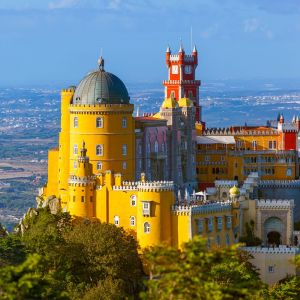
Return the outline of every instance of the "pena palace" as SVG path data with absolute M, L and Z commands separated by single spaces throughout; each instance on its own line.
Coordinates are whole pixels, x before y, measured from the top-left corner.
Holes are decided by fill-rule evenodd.
M 133 116 L 134 106 L 130 101 L 126 86 L 117 76 L 106 71 L 104 59 L 100 57 L 97 70 L 87 74 L 77 85 L 61 90 L 61 125 L 58 148 L 49 150 L 48 161 L 48 183 L 41 189 L 39 197 L 46 202 L 55 199 L 63 211 L 68 211 L 73 217 L 111 223 L 132 231 L 142 248 L 164 242 L 175 247 L 179 247 L 195 235 L 201 235 L 206 238 L 208 245 L 224 246 L 236 243 L 245 230 L 244 223 L 260 213 L 259 207 L 258 188 L 260 182 L 275 181 L 293 181 L 299 177 L 298 148 L 299 117 L 295 117 L 290 121 L 285 120 L 282 114 L 260 126 L 231 126 L 227 128 L 210 128 L 206 126 L 201 111 L 201 101 L 199 95 L 201 81 L 196 79 L 196 69 L 198 65 L 198 53 L 196 47 L 188 55 L 182 45 L 177 53 L 172 53 L 168 46 L 166 53 L 167 79 L 163 81 L 164 97 L 158 112 Z M 291 232 L 281 228 L 281 239 L 288 244 L 292 237 Z M 257 233 L 267 244 L 268 239 L 262 222 L 260 227 L 256 227 Z M 288 228 L 287 222 L 282 228 Z

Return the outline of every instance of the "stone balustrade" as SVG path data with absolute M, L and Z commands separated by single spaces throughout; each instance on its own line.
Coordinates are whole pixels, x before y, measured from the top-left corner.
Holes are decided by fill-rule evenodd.
M 288 200 L 290 199 L 256 199 L 256 206 L 259 208 L 275 209 L 278 208 L 283 209 L 281 208 L 289 209 L 294 207 L 294 200 L 292 199 Z
M 300 253 L 300 249 L 297 247 L 290 247 L 282 245 L 283 246 L 275 247 L 241 247 L 240 249 L 248 252 L 252 254 L 258 253 L 273 254 L 295 254 L 295 255 Z

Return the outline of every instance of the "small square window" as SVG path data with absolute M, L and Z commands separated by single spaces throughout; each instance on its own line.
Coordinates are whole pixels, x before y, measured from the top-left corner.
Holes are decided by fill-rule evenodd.
M 125 117 L 123 118 L 122 119 L 122 128 L 127 128 L 127 118 Z
M 274 273 L 274 266 L 268 266 L 268 272 L 270 273 Z
M 97 170 L 102 170 L 103 164 L 102 166 L 102 162 L 97 162 Z
M 83 196 L 81 196 L 81 202 L 85 202 L 85 197 Z

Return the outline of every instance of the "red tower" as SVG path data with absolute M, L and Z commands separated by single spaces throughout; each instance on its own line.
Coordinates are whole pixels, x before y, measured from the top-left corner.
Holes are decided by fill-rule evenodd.
M 186 55 L 184 50 L 181 45 L 178 54 L 172 55 L 169 47 L 167 48 L 166 53 L 166 62 L 168 69 L 168 80 L 164 80 L 163 84 L 165 88 L 165 98 L 174 97 L 178 102 L 182 97 L 187 97 L 192 100 L 196 108 L 196 121 L 201 121 L 201 108 L 199 105 L 199 87 L 201 84 L 201 80 L 195 80 L 195 74 L 196 68 L 198 64 L 198 54 L 195 46 L 191 55 Z

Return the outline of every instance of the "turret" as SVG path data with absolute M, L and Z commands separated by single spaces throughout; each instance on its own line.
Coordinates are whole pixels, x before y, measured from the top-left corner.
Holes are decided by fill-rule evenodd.
M 89 218 L 93 218 L 95 215 L 94 208 L 95 197 L 94 193 L 96 181 L 95 177 L 92 174 L 92 166 L 89 161 L 89 157 L 86 155 L 87 151 L 84 141 L 80 150 L 80 155 L 77 160 L 77 167 L 76 171 L 74 175 L 70 175 L 68 182 L 69 188 L 69 193 L 68 210 L 70 214 L 76 217 Z
M 193 50 L 192 55 L 194 58 L 194 62 L 197 67 L 198 63 L 198 53 L 196 47 L 196 46 L 195 44 Z
M 168 45 L 166 52 L 166 63 L 168 67 L 170 63 L 170 61 L 171 51 L 169 46 Z

